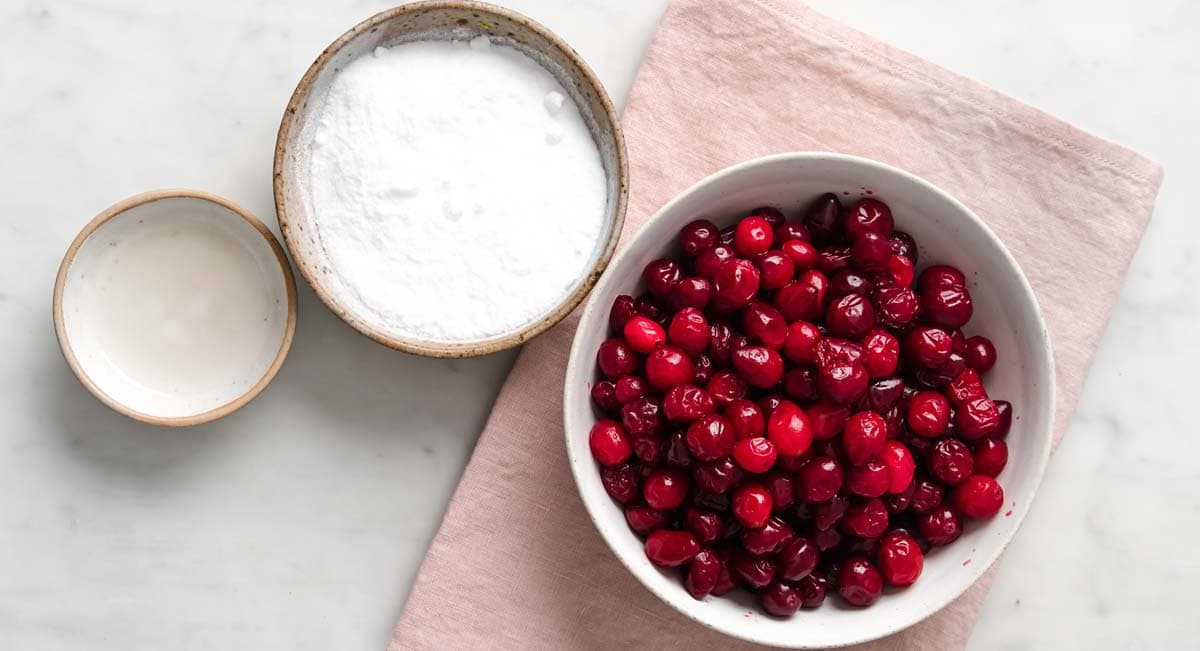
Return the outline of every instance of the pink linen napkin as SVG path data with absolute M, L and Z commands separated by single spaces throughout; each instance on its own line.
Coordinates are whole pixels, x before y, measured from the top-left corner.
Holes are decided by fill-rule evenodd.
M 799 150 L 839 151 L 882 160 L 930 180 L 965 202 L 993 228 L 1017 258 L 1034 287 L 1050 329 L 1059 376 L 1055 441 L 1061 436 L 1077 400 L 1093 352 L 1114 306 L 1129 260 L 1150 217 L 1161 178 L 1161 167 L 1133 152 L 1090 135 L 1026 105 L 867 36 L 788 0 L 677 0 L 669 8 L 640 71 L 623 118 L 631 166 L 631 189 L 626 238 L 675 193 L 724 166 L 766 154 Z M 565 365 L 578 314 L 526 346 L 502 390 L 414 586 L 389 648 L 400 649 L 750 648 L 685 619 L 644 589 L 616 560 L 590 522 L 571 479 L 562 439 L 561 404 Z M 989 573 L 962 597 L 924 622 L 862 649 L 944 649 L 964 647 L 993 576 Z

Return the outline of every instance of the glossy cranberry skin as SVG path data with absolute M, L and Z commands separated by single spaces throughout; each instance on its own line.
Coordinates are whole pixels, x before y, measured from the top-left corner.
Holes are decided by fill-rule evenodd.
M 819 261 L 819 251 L 811 242 L 795 239 L 781 243 L 780 251 L 785 255 L 792 260 L 794 267 L 794 272 L 801 272 L 810 270 L 815 268 Z
M 946 331 L 938 328 L 920 327 L 911 331 L 905 340 L 904 347 L 909 357 L 910 361 L 920 368 L 929 369 L 936 369 L 946 363 L 952 353 L 952 340 Z
M 1006 465 L 1008 458 L 1007 444 L 1002 440 L 991 438 L 986 438 L 975 443 L 973 447 L 973 468 L 975 473 L 986 476 L 995 477 L 1003 470 Z
M 733 575 L 739 579 L 747 586 L 753 589 L 760 589 L 769 585 L 774 578 L 776 571 L 776 565 L 774 561 L 768 558 L 745 553 L 737 553 L 733 556 L 730 569 Z
M 697 275 L 710 281 L 714 279 L 721 268 L 726 262 L 734 259 L 736 255 L 732 247 L 724 244 L 716 244 L 699 253 L 694 262 L 694 268 Z
M 898 492 L 888 492 L 883 499 L 890 514 L 899 514 L 905 512 L 911 504 L 912 495 L 915 490 L 915 482 L 910 482 L 904 489 Z
M 649 292 L 657 298 L 666 298 L 683 277 L 682 269 L 676 261 L 668 259 L 657 259 L 647 264 L 643 271 L 643 279 Z
M 665 453 L 666 441 L 660 437 L 643 437 L 632 439 L 634 456 L 643 463 L 640 464 L 644 471 L 648 472 L 662 463 Z
M 689 565 L 684 583 L 685 588 L 692 597 L 698 600 L 702 599 L 709 594 L 717 587 L 722 570 L 722 563 L 719 557 L 714 551 L 705 549 L 697 553 Z
M 973 313 L 973 304 L 968 290 L 964 287 L 942 287 L 921 292 L 921 306 L 926 320 L 932 324 L 948 330 L 960 328 L 969 321 Z
M 646 294 L 635 299 L 634 307 L 638 315 L 645 317 L 663 326 L 666 326 L 666 315 L 661 305 L 650 294 Z
M 856 364 L 862 362 L 865 352 L 861 345 L 848 340 L 830 336 L 826 336 L 816 343 L 812 357 L 817 367 L 823 367 L 835 364 Z
M 626 463 L 602 468 L 600 472 L 602 484 L 609 495 L 620 504 L 627 504 L 636 500 L 640 493 L 640 479 L 636 470 L 630 464 Z
M 631 318 L 637 315 L 634 298 L 628 295 L 619 295 L 614 301 L 610 309 L 609 318 L 609 323 L 610 331 L 617 334 L 623 334 L 623 329 L 626 322 Z
M 851 413 L 849 406 L 829 403 L 818 403 L 807 407 L 806 412 L 813 427 L 814 441 L 828 441 L 841 433 L 847 420 Z
M 708 304 L 712 295 L 712 285 L 708 280 L 698 277 L 689 277 L 683 279 L 677 284 L 668 298 L 668 303 L 673 309 L 678 310 L 688 308 L 704 309 Z
M 900 255 L 890 254 L 886 264 L 886 275 L 892 284 L 899 287 L 909 287 L 913 284 L 915 277 L 915 272 L 913 264 L 907 257 Z
M 953 508 L 946 506 L 940 506 L 920 516 L 917 521 L 921 535 L 932 545 L 937 546 L 947 545 L 958 539 L 962 533 L 962 524 L 960 516 Z
M 751 215 L 739 221 L 735 229 L 733 245 L 736 252 L 745 257 L 750 257 L 767 252 L 771 247 L 774 238 L 772 225 L 763 217 L 756 215 Z
M 814 354 L 817 343 L 822 339 L 821 333 L 814 324 L 804 321 L 796 321 L 788 325 L 785 340 L 782 347 L 782 352 L 786 359 L 796 364 L 806 365 L 814 363 Z
M 614 385 L 614 395 L 619 406 L 648 394 L 650 390 L 645 380 L 639 376 L 629 375 L 618 379 Z
M 910 430 L 916 435 L 928 438 L 940 436 L 945 432 L 950 420 L 950 403 L 944 395 L 936 391 L 921 391 L 910 400 L 907 407 L 907 423 Z
M 998 422 L 996 430 L 990 435 L 1002 439 L 1008 436 L 1011 429 L 1013 417 L 1012 412 L 1012 406 L 1010 402 L 1002 400 L 996 400 L 995 403 L 998 414 Z
M 915 461 L 909 448 L 899 441 L 887 440 L 878 456 L 880 460 L 888 466 L 890 482 L 887 491 L 894 494 L 905 492 L 913 482 L 915 471 Z
M 749 216 L 759 216 L 766 220 L 772 229 L 776 229 L 785 223 L 786 218 L 781 210 L 773 206 L 760 206 L 750 211 Z
M 889 332 L 882 330 L 872 330 L 863 339 L 861 343 L 863 354 L 862 364 L 867 372 L 869 378 L 873 379 L 886 377 L 895 373 L 898 367 L 900 355 L 900 344 L 898 339 Z
M 860 404 L 862 409 L 873 411 L 880 414 L 885 414 L 900 402 L 905 386 L 904 381 L 896 377 L 887 377 L 874 380 L 869 384 L 868 389 Z
M 843 484 L 843 472 L 839 463 L 832 458 L 821 456 L 809 460 L 801 469 L 797 476 L 796 489 L 796 498 L 802 502 L 809 504 L 816 504 L 828 501 L 840 490 Z
M 693 461 L 691 453 L 686 444 L 686 431 L 675 431 L 669 435 L 666 445 L 666 457 L 665 461 L 669 465 L 685 469 L 691 468 Z
M 786 472 L 782 469 L 775 469 L 761 481 L 771 494 L 774 512 L 779 512 L 790 508 L 795 502 L 795 485 L 794 474 Z
M 602 380 L 593 385 L 590 391 L 591 398 L 595 404 L 603 410 L 614 411 L 620 408 L 621 404 L 616 396 L 615 383 L 608 380 Z
M 916 244 L 912 236 L 905 232 L 897 230 L 893 232 L 889 239 L 889 243 L 892 253 L 898 255 L 908 258 L 914 266 L 919 260 L 919 252 Z
M 876 556 L 878 567 L 883 578 L 888 584 L 901 587 L 912 585 L 919 577 L 923 569 L 923 562 L 924 556 L 917 541 L 909 535 L 901 533 L 891 533 L 884 537 L 880 543 Z
M 865 233 L 871 233 L 886 238 L 891 236 L 894 226 L 894 221 L 889 207 L 880 200 L 869 198 L 864 198 L 852 205 L 846 212 L 844 228 L 846 234 L 850 239 L 855 240 Z
M 781 246 L 788 241 L 792 240 L 809 241 L 810 235 L 806 227 L 800 221 L 786 221 L 775 227 L 774 236 L 774 241 L 777 246 Z
M 651 562 L 661 567 L 676 567 L 689 562 L 700 552 L 699 544 L 690 532 L 662 529 L 651 532 L 645 543 L 645 553 Z
M 894 286 L 878 287 L 871 292 L 871 297 L 876 310 L 877 321 L 889 327 L 896 328 L 903 328 L 917 319 L 920 309 L 919 297 L 910 288 Z
M 738 373 L 750 386 L 760 388 L 769 388 L 778 384 L 782 377 L 783 371 L 783 361 L 779 353 L 772 349 L 762 346 L 747 346 L 733 352 L 731 357 L 734 368 Z
M 845 484 L 848 491 L 853 494 L 863 497 L 880 497 L 886 493 L 890 485 L 890 467 L 879 460 L 873 459 L 861 465 L 851 467 L 846 474 Z
M 841 520 L 841 527 L 846 533 L 863 538 L 876 538 L 880 536 L 886 531 L 889 519 L 886 507 L 882 500 L 876 497 L 852 502 L 847 509 L 845 515 Z
M 761 288 L 765 290 L 772 290 L 781 288 L 793 280 L 795 276 L 795 263 L 790 257 L 781 251 L 770 251 L 754 257 L 753 261 L 760 270 L 760 280 Z
M 706 389 L 718 407 L 723 407 L 735 401 L 745 398 L 749 391 L 749 386 L 735 372 L 728 370 L 715 372 L 707 382 Z
M 863 607 L 873 604 L 881 596 L 883 585 L 883 579 L 879 571 L 867 559 L 860 557 L 852 557 L 841 564 L 837 577 L 837 585 L 839 594 L 851 605 Z
M 715 370 L 713 361 L 710 356 L 702 354 L 696 357 L 694 364 L 695 368 L 694 383 L 698 385 L 706 384 L 712 376 Z
M 969 477 L 956 486 L 953 493 L 954 504 L 962 514 L 972 518 L 989 518 L 998 513 L 1004 502 L 1004 496 L 1003 489 L 995 479 L 989 476 L 978 474 Z
M 925 388 L 943 388 L 966 369 L 965 363 L 961 355 L 957 353 L 951 353 L 944 364 L 935 369 L 917 369 L 913 374 L 916 383 Z
M 960 483 L 972 474 L 974 470 L 972 454 L 967 446 L 957 439 L 951 438 L 944 438 L 937 441 L 927 454 L 927 462 L 930 473 L 940 482 L 946 485 L 954 485 Z
M 850 294 L 834 300 L 826 310 L 825 321 L 830 333 L 836 336 L 852 339 L 857 339 L 866 335 L 875 324 L 875 310 L 870 301 L 860 294 Z
M 887 238 L 875 233 L 867 232 L 859 235 L 852 240 L 851 249 L 852 262 L 860 268 L 870 271 L 881 271 L 886 269 L 892 253 Z
M 801 593 L 801 607 L 805 609 L 813 609 L 822 605 L 824 601 L 826 593 L 825 584 L 814 574 L 810 574 L 796 583 L 794 588 Z
M 777 455 L 775 446 L 767 439 L 760 437 L 746 438 L 738 440 L 733 449 L 732 455 L 736 463 L 745 471 L 758 474 L 764 473 L 771 469 L 775 463 Z
M 887 438 L 887 429 L 886 422 L 879 414 L 869 411 L 861 411 L 851 415 L 844 426 L 842 441 L 847 460 L 854 466 L 862 466 L 876 457 L 882 450 Z
M 715 413 L 716 407 L 711 395 L 698 387 L 689 385 L 678 385 L 669 390 L 663 399 L 663 413 L 669 421 L 688 423 L 695 422 L 704 416 Z
M 817 268 L 827 275 L 832 275 L 845 269 L 849 268 L 851 264 L 852 252 L 850 246 L 830 246 L 818 250 L 818 257 Z
M 982 381 L 977 371 L 969 368 L 965 368 L 960 372 L 945 386 L 946 395 L 955 406 L 961 406 L 969 401 L 988 396 Z
M 782 401 L 772 412 L 767 419 L 767 436 L 774 445 L 779 455 L 789 457 L 797 456 L 808 450 L 813 441 L 813 428 L 805 412 L 792 401 Z
M 668 338 L 672 345 L 693 356 L 699 355 L 707 350 L 711 335 L 710 325 L 700 310 L 693 307 L 689 307 L 680 310 L 672 317 L 668 330 Z
M 654 509 L 665 510 L 671 510 L 677 508 L 683 503 L 691 484 L 689 477 L 679 469 L 671 468 L 664 468 L 652 472 L 643 483 L 643 496 L 647 504 Z
M 801 590 L 790 584 L 777 581 L 767 586 L 760 594 L 760 602 L 764 610 L 771 615 L 779 617 L 790 617 L 800 608 L 803 602 L 803 594 Z
M 782 580 L 792 582 L 799 581 L 811 574 L 815 568 L 818 560 L 818 550 L 816 544 L 810 539 L 804 536 L 791 536 L 779 549 L 776 557 L 778 577 Z
M 680 245 L 685 254 L 693 257 L 717 243 L 718 229 L 711 221 L 701 219 L 689 223 L 682 228 L 679 235 Z
M 644 354 L 649 353 L 666 342 L 666 333 L 662 326 L 649 318 L 639 315 L 628 320 L 624 327 L 624 336 L 629 345 L 633 350 Z
M 982 374 L 990 370 L 996 364 L 997 356 L 995 347 L 988 338 L 981 336 L 974 336 L 967 339 L 962 353 L 967 366 Z
M 752 554 L 762 556 L 775 554 L 794 538 L 795 534 L 791 526 L 778 517 L 770 517 L 763 526 L 756 528 L 745 528 L 741 534 L 741 543 L 743 548 Z
M 923 293 L 942 288 L 966 287 L 966 279 L 963 273 L 955 267 L 944 265 L 934 265 L 927 268 L 918 276 L 917 283 L 918 290 Z
M 745 526 L 751 528 L 762 527 L 770 517 L 773 505 L 770 493 L 765 487 L 758 483 L 748 482 L 735 489 L 731 506 L 734 516 Z
M 714 304 L 719 308 L 726 311 L 736 310 L 745 306 L 754 298 L 760 287 L 760 274 L 757 268 L 748 260 L 735 258 L 724 263 L 717 272 L 714 281 Z
M 850 505 L 850 499 L 845 495 L 839 493 L 827 501 L 819 504 L 813 508 L 813 525 L 817 531 L 824 531 L 829 530 L 843 519 Z M 826 548 L 820 538 L 814 538 L 823 552 Z
M 624 514 L 627 523 L 634 532 L 643 536 L 666 526 L 670 520 L 669 513 L 651 508 L 647 506 L 630 506 L 625 509 Z
M 614 380 L 622 376 L 636 372 L 639 363 L 639 359 L 635 351 L 624 341 L 617 339 L 608 339 L 601 343 L 597 353 L 597 364 L 603 374 L 608 378 Z
M 824 400 L 838 404 L 848 405 L 859 399 L 866 392 L 868 385 L 868 376 L 862 365 L 857 363 L 852 364 L 838 363 L 824 366 L 819 369 L 817 378 L 819 393 Z
M 782 347 L 788 335 L 788 325 L 779 311 L 767 303 L 753 300 L 742 312 L 742 325 L 744 331 L 751 341 L 776 350 Z
M 766 433 L 766 418 L 758 405 L 748 400 L 740 399 L 729 403 L 723 413 L 729 421 L 738 439 L 761 437 Z
M 701 417 L 690 425 L 687 430 L 686 439 L 687 445 L 694 458 L 702 462 L 714 461 L 727 456 L 731 453 L 737 440 L 736 435 L 728 420 L 719 415 L 710 414 Z
M 826 193 L 816 199 L 807 209 L 803 220 L 803 224 L 809 232 L 813 240 L 820 243 L 831 241 L 836 239 L 841 235 L 843 226 L 840 203 L 836 194 Z
M 825 297 L 829 289 L 829 282 L 827 277 L 818 270 L 809 270 L 804 272 L 794 281 L 777 291 L 774 301 L 775 305 L 789 322 L 797 320 L 813 321 L 823 314 Z
M 724 535 L 725 529 L 721 516 L 712 512 L 694 508 L 688 508 L 685 513 L 684 522 L 687 528 L 701 544 L 708 545 L 714 543 Z
M 816 371 L 809 367 L 798 367 L 786 372 L 783 379 L 783 387 L 784 395 L 789 399 L 799 403 L 807 404 L 816 400 L 818 396 L 816 382 Z
M 593 426 L 589 434 L 589 446 L 594 458 L 603 466 L 612 466 L 623 463 L 632 455 L 633 449 L 629 435 L 621 425 L 612 419 L 600 419 Z
M 691 383 L 695 378 L 695 367 L 690 357 L 682 350 L 673 346 L 664 346 L 652 350 L 646 360 L 645 369 L 647 378 L 652 386 L 663 391 L 675 386 Z
M 959 405 L 955 415 L 954 422 L 958 435 L 965 440 L 971 441 L 996 434 L 1000 427 L 1001 417 L 996 403 L 988 398 L 984 397 L 970 400 L 963 404 Z
M 874 281 L 853 269 L 844 269 L 831 277 L 828 296 L 835 299 L 852 294 L 867 294 L 874 286 Z
M 941 504 L 944 497 L 944 492 L 940 485 L 928 480 L 922 479 L 916 480 L 913 494 L 911 498 L 910 508 L 914 513 L 922 514 L 931 512 Z
M 696 464 L 693 469 L 693 477 L 697 486 L 706 492 L 719 495 L 727 492 L 737 483 L 741 480 L 742 472 L 731 458 L 723 458 L 712 462 Z

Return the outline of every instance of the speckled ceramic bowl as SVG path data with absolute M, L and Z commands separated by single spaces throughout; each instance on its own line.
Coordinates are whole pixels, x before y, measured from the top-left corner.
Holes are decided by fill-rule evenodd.
M 625 148 L 617 114 L 600 81 L 576 52 L 551 31 L 517 12 L 479 2 L 457 1 L 430 1 L 403 5 L 381 12 L 356 25 L 324 50 L 301 79 L 286 109 L 278 135 L 274 163 L 274 189 L 277 217 L 287 246 L 300 273 L 327 306 L 356 330 L 380 343 L 399 350 L 433 357 L 465 357 L 483 355 L 521 344 L 556 324 L 582 300 L 612 257 L 626 210 L 628 177 Z M 300 136 L 311 117 L 309 101 L 319 96 L 342 67 L 377 47 L 419 40 L 468 40 L 481 34 L 486 34 L 497 44 L 512 46 L 536 61 L 553 75 L 575 103 L 598 148 L 606 177 L 606 219 L 591 254 L 589 268 L 556 305 L 518 329 L 481 340 L 448 342 L 426 340 L 385 330 L 373 316 L 346 300 L 330 276 L 332 268 L 314 223 L 305 179 L 308 155 Z

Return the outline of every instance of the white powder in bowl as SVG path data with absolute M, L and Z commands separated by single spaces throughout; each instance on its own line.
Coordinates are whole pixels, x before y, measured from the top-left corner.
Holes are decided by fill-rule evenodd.
M 390 334 L 444 342 L 474 340 L 509 333 L 531 323 L 557 305 L 589 270 L 605 219 L 606 183 L 599 152 L 577 109 L 554 78 L 536 62 L 512 48 L 494 44 L 482 37 L 469 41 L 420 41 L 379 49 L 352 62 L 334 77 L 323 97 L 317 98 L 315 122 L 300 135 L 309 151 L 311 215 L 335 283 L 342 285 L 341 302 Z

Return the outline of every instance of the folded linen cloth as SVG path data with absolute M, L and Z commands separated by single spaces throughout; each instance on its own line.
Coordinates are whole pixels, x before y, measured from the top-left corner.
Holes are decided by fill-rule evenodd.
M 638 76 L 623 118 L 632 170 L 626 237 L 675 194 L 722 167 L 762 155 L 795 150 L 839 151 L 880 160 L 921 175 L 959 198 L 991 226 L 1017 258 L 1036 292 L 1050 329 L 1058 373 L 1056 440 L 1062 435 L 1077 400 L 1093 352 L 1116 301 L 1125 271 L 1151 214 L 1162 168 L 1132 151 L 1090 135 L 1018 101 L 885 44 L 788 0 L 677 0 L 670 5 Z M 577 313 L 525 347 L 506 382 L 417 579 L 391 642 L 390 649 L 751 648 L 687 620 L 647 591 L 620 565 L 594 529 L 573 485 L 562 440 L 561 403 L 565 367 Z M 957 601 L 912 628 L 860 648 L 877 649 L 947 649 L 964 647 L 992 579 L 990 572 Z

